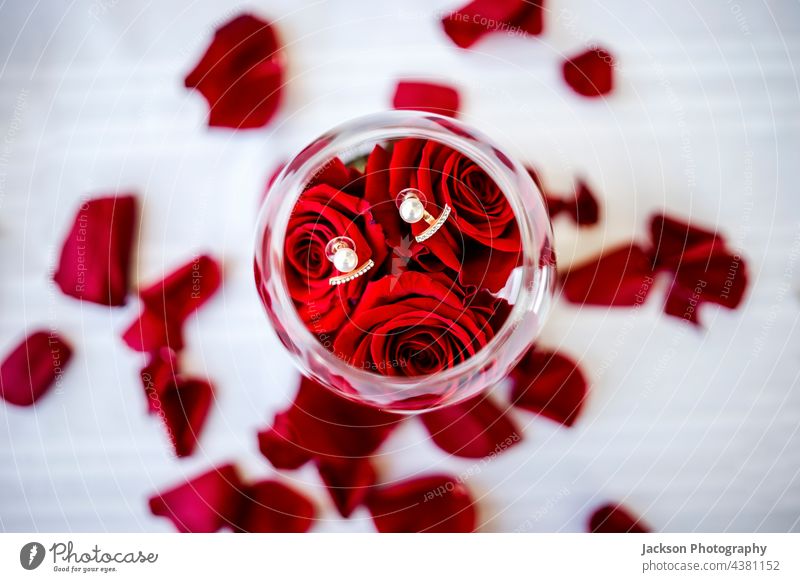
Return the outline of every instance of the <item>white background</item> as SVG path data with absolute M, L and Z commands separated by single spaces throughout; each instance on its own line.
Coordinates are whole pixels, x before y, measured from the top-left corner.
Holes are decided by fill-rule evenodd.
M 408 422 L 381 448 L 378 463 L 383 481 L 440 471 L 471 475 L 466 484 L 479 500 L 482 531 L 582 531 L 590 509 L 609 500 L 622 501 L 661 531 L 787 531 L 800 529 L 800 419 L 798 318 L 800 311 L 800 92 L 796 67 L 800 54 L 800 7 L 797 2 L 548 0 L 547 32 L 537 39 L 496 34 L 464 52 L 443 35 L 437 18 L 460 2 L 268 0 L 247 5 L 278 26 L 288 57 L 288 84 L 280 116 L 266 129 L 247 132 L 206 129 L 203 97 L 185 90 L 182 81 L 207 46 L 214 28 L 241 10 L 235 2 L 123 2 L 98 0 L 55 3 L 0 2 L 0 152 L 0 327 L 2 353 L 17 343 L 27 329 L 57 328 L 75 345 L 75 356 L 61 387 L 30 409 L 0 405 L 0 531 L 171 531 L 169 522 L 149 515 L 146 500 L 154 492 L 222 461 L 235 460 L 252 479 L 277 475 L 257 451 L 256 434 L 293 395 L 298 376 L 267 325 L 252 283 L 252 233 L 258 200 L 273 167 L 326 129 L 350 117 L 387 108 L 397 77 L 428 77 L 456 84 L 463 94 L 463 119 L 490 134 L 521 160 L 539 166 L 548 187 L 568 191 L 574 176 L 584 175 L 603 201 L 602 225 L 578 232 L 567 222 L 556 222 L 557 252 L 562 267 L 632 236 L 644 237 L 648 215 L 662 208 L 722 231 L 746 258 L 753 281 L 743 306 L 734 312 L 706 306 L 701 331 L 661 314 L 662 286 L 635 317 L 627 310 L 581 309 L 557 300 L 540 343 L 579 358 L 592 384 L 589 402 L 572 429 L 513 410 L 525 441 L 488 464 L 450 458 L 435 448 L 418 422 Z M 224 260 L 225 289 L 188 324 L 184 367 L 215 382 L 217 397 L 198 451 L 189 459 L 175 460 L 158 419 L 147 415 L 137 372 L 143 360 L 118 338 L 138 310 L 136 299 L 114 311 L 62 296 L 48 280 L 62 241 L 83 196 L 130 190 L 139 193 L 143 209 L 136 281 L 150 282 L 205 249 Z M 607 100 L 585 100 L 572 93 L 560 79 L 560 62 L 596 40 L 618 56 L 617 88 Z M 321 512 L 316 531 L 372 531 L 363 508 L 349 522 L 337 518 L 312 467 L 278 476 L 315 499 Z

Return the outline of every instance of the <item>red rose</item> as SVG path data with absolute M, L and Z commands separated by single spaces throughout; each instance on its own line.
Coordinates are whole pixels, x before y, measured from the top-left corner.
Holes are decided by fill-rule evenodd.
M 415 376 L 432 374 L 454 366 L 476 354 L 494 335 L 496 328 L 504 317 L 493 317 L 494 313 L 505 315 L 505 301 L 494 300 L 497 304 L 493 310 L 487 308 L 483 294 L 479 298 L 464 296 L 462 292 L 424 273 L 407 271 L 397 276 L 387 276 L 366 286 L 361 301 L 340 330 L 333 344 L 334 352 L 355 366 L 388 376 Z
M 432 216 L 439 216 L 447 204 L 451 209 L 451 215 L 444 227 L 423 243 L 448 267 L 458 272 L 458 278 L 461 285 L 485 288 L 495 293 L 504 287 L 513 269 L 519 264 L 522 254 L 520 235 L 515 215 L 505 195 L 480 166 L 461 153 L 437 142 L 409 138 L 395 142 L 389 164 L 390 179 L 385 198 L 393 201 L 399 192 L 408 187 L 418 188 L 426 196 L 426 207 Z M 410 226 L 414 235 L 418 235 L 428 228 L 428 223 L 421 221 Z M 399 217 L 395 214 L 395 224 L 390 228 L 408 231 L 408 225 L 398 225 Z
M 288 225 L 285 243 L 286 275 L 289 290 L 302 319 L 314 333 L 324 333 L 339 328 L 360 296 L 368 280 L 378 272 L 378 268 L 388 255 L 382 227 L 374 221 L 367 202 L 361 198 L 345 193 L 326 184 L 317 184 L 303 193 L 296 204 Z M 376 264 L 366 275 L 345 284 L 333 286 L 329 284 L 329 278 L 339 274 L 324 252 L 329 241 L 338 236 L 347 236 L 353 240 L 360 265 L 371 259 Z

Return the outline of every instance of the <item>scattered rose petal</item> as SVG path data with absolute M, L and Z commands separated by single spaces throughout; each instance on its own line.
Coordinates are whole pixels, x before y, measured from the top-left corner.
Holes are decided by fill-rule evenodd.
M 573 425 L 581 410 L 587 394 L 588 384 L 578 365 L 567 357 L 555 352 L 531 349 L 526 354 L 510 375 L 513 385 L 511 401 L 516 406 L 547 417 L 568 426 Z
M 284 411 L 275 415 L 272 426 L 258 433 L 259 448 L 262 453 L 276 469 L 285 470 L 298 469 L 312 458 L 311 454 L 296 444 L 298 440 L 292 434 L 288 411 Z
M 160 404 L 167 430 L 177 456 L 182 457 L 188 456 L 195 450 L 199 436 L 207 418 L 213 398 L 213 389 L 210 383 L 200 378 L 178 379 L 178 383 L 160 395 Z
M 243 14 L 226 23 L 216 31 L 212 42 L 195 68 L 185 79 L 185 86 L 199 91 L 210 105 L 209 125 L 239 129 L 262 127 L 270 121 L 276 112 L 280 101 L 283 75 L 283 61 L 276 33 L 273 25 L 249 14 Z
M 131 254 L 137 219 L 137 200 L 132 194 L 91 199 L 82 204 L 76 215 L 72 226 L 62 246 L 58 267 L 52 277 L 64 294 L 83 300 L 110 306 L 120 306 L 125 304 L 128 291 Z
M 595 97 L 608 94 L 613 88 L 614 59 L 608 51 L 602 48 L 592 48 L 564 62 L 562 72 L 566 82 L 578 94 L 589 97 Z
M 445 32 L 457 46 L 464 48 L 469 47 L 485 35 L 493 31 L 516 35 L 539 35 L 543 30 L 544 19 L 543 10 L 544 0 L 475 0 L 443 18 L 442 22 Z
M 69 345 L 55 332 L 38 331 L 29 335 L 12 351 L 8 354 L 0 367 L 0 395 L 5 401 L 18 406 L 29 406 L 33 404 L 47 392 L 54 383 L 58 381 L 71 358 L 72 351 Z
M 300 493 L 278 481 L 270 480 L 265 480 L 245 487 L 242 493 L 242 503 L 235 524 L 235 531 L 257 533 L 303 533 L 309 530 L 315 517 L 316 511 L 313 503 Z
M 234 465 L 226 464 L 213 469 L 173 488 L 150 498 L 149 504 L 152 514 L 170 519 L 178 532 L 205 533 L 215 532 L 225 526 L 230 526 L 236 522 L 240 513 L 242 493 L 245 488 Z
M 152 414 L 159 410 L 160 399 L 163 393 L 174 386 L 177 382 L 178 367 L 177 362 L 177 354 L 172 350 L 165 347 L 152 353 L 147 364 L 140 372 L 140 378 L 146 394 L 148 405 L 148 411 Z
M 481 458 L 501 453 L 521 440 L 521 436 L 510 417 L 487 396 L 480 396 L 461 403 L 423 414 L 420 418 L 435 444 L 444 451 L 456 456 L 467 458 Z
M 572 303 L 605 306 L 630 306 L 642 304 L 651 289 L 654 280 L 648 253 L 640 245 L 632 244 L 607 251 L 597 258 L 560 275 L 563 296 Z
M 649 533 L 650 529 L 640 518 L 636 518 L 628 511 L 620 505 L 605 505 L 595 510 L 591 516 L 589 522 L 589 531 L 593 533 Z
M 576 191 L 574 199 L 574 204 L 571 209 L 571 213 L 574 220 L 579 226 L 589 226 L 599 223 L 600 211 L 599 204 L 595 196 L 589 187 L 583 180 L 579 179 L 577 185 Z
M 458 91 L 450 86 L 434 83 L 419 81 L 399 81 L 396 87 L 393 99 L 393 109 L 400 109 L 419 110 L 452 117 L 456 117 L 459 110 L 460 99 Z
M 281 437 L 292 438 L 291 444 L 296 446 L 292 449 L 284 449 L 274 455 L 269 450 L 265 455 L 271 460 L 286 461 L 286 455 L 298 462 L 303 457 L 301 452 L 318 459 L 333 459 L 365 457 L 373 453 L 388 436 L 402 417 L 345 399 L 310 379 L 303 378 L 298 392 L 293 403 L 283 416 L 278 415 L 280 423 L 261 433 L 262 438 L 273 444 Z
M 327 459 L 317 463 L 318 472 L 341 516 L 347 519 L 357 507 L 363 504 L 368 493 L 375 482 L 376 474 L 368 458 L 360 458 L 358 459 Z
M 666 313 L 699 326 L 699 307 L 706 302 L 716 303 L 732 310 L 741 304 L 748 285 L 748 271 L 746 263 L 740 255 L 727 249 L 724 239 L 719 234 L 658 214 L 651 220 L 652 262 L 655 268 L 669 272 L 672 278 L 664 308 Z
M 458 533 L 475 531 L 476 524 L 476 516 L 474 503 L 469 492 L 464 485 L 448 475 L 433 475 L 412 479 L 374 489 L 367 498 L 366 503 L 378 531 L 384 533 L 447 532 Z
M 131 348 L 140 351 L 153 352 L 165 346 L 177 351 L 183 348 L 182 325 L 191 314 L 209 300 L 220 287 L 222 274 L 218 262 L 207 255 L 201 255 L 185 264 L 170 274 L 166 278 L 139 291 L 143 306 L 142 313 L 123 334 L 124 341 Z

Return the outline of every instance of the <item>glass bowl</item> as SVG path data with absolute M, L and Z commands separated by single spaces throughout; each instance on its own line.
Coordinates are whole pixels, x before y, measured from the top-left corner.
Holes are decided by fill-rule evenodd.
M 414 111 L 394 111 L 370 115 L 347 122 L 321 136 L 290 160 L 271 185 L 260 212 L 255 243 L 255 278 L 257 287 L 272 326 L 302 372 L 343 397 L 386 410 L 402 413 L 423 412 L 462 401 L 498 384 L 532 345 L 540 330 L 553 293 L 555 267 L 551 226 L 543 197 L 524 167 L 507 155 L 486 136 L 457 120 L 433 114 Z M 365 169 L 365 161 L 377 144 L 391 149 L 406 138 L 415 138 L 459 154 L 482 170 L 505 196 L 519 231 L 519 249 L 516 265 L 502 290 L 492 292 L 492 297 L 503 297 L 510 305 L 506 318 L 484 345 L 468 357 L 433 373 L 403 376 L 402 370 L 384 370 L 356 365 L 334 349 L 337 330 L 316 331 L 308 321 L 307 307 L 292 296 L 287 278 L 286 240 L 295 207 L 304 192 L 338 161 Z M 343 231 L 341 241 L 328 245 L 327 254 L 353 244 Z M 397 213 L 408 192 L 390 192 L 391 199 L 398 204 Z M 351 267 L 347 256 L 336 257 L 336 264 Z M 433 215 L 441 219 L 443 209 L 430 207 Z M 404 215 L 416 215 L 414 207 L 402 209 Z M 377 267 L 364 274 L 365 279 L 378 272 Z M 362 282 L 362 286 L 349 289 L 361 290 L 374 282 Z M 355 284 L 347 276 L 342 285 Z M 357 311 L 360 304 L 351 297 Z M 421 244 L 430 243 L 423 235 Z M 298 310 L 304 310 L 305 321 Z

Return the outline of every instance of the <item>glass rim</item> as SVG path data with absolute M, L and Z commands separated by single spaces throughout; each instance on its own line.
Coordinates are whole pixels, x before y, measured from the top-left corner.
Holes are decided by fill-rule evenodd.
M 281 323 L 292 342 L 306 347 L 315 360 L 346 380 L 357 378 L 365 382 L 378 382 L 388 390 L 395 389 L 399 391 L 424 382 L 434 393 L 436 385 L 449 385 L 463 376 L 478 373 L 490 365 L 495 353 L 515 335 L 523 333 L 522 324 L 526 315 L 533 314 L 542 319 L 546 313 L 552 280 L 542 280 L 539 269 L 540 249 L 535 248 L 534 221 L 518 193 L 518 180 L 525 180 L 525 186 L 537 194 L 536 201 L 544 206 L 542 194 L 528 173 L 514 160 L 497 156 L 501 151 L 492 139 L 455 119 L 427 112 L 407 110 L 367 114 L 344 122 L 326 132 L 306 146 L 292 161 L 305 157 L 297 170 L 290 172 L 291 160 L 278 174 L 261 205 L 256 228 L 255 258 L 262 273 L 271 273 L 261 281 L 268 286 L 273 316 Z M 494 336 L 472 356 L 454 366 L 429 375 L 411 376 L 388 376 L 352 365 L 325 347 L 301 318 L 289 293 L 283 261 L 283 252 L 287 226 L 293 209 L 310 177 L 334 157 L 342 157 L 343 153 L 360 151 L 364 146 L 408 137 L 417 137 L 435 140 L 464 154 L 481 167 L 495 182 L 511 205 L 520 231 L 523 261 L 522 280 L 508 316 Z M 304 374 L 319 378 L 303 358 L 291 355 Z M 552 240 L 552 228 L 548 220 L 544 225 L 546 239 Z M 429 123 L 429 128 L 409 127 L 412 121 Z M 476 390 L 449 404 L 476 395 L 481 390 Z M 269 217 L 277 227 L 268 230 Z M 515 362 L 524 355 L 522 351 L 514 356 Z M 450 128 L 455 128 L 469 138 L 457 134 Z M 530 340 L 535 339 L 536 333 L 530 333 Z M 347 398 L 347 393 L 336 390 Z

